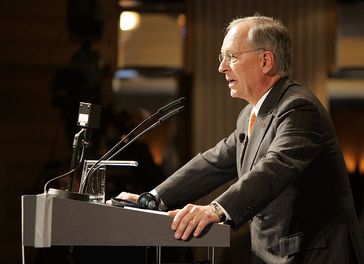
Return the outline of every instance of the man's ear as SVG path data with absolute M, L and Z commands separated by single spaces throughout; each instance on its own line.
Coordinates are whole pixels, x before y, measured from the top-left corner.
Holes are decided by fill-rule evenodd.
M 274 66 L 275 60 L 273 53 L 269 51 L 264 51 L 261 58 L 262 58 L 262 65 L 263 73 L 267 74 L 268 73 L 272 70 L 273 66 Z

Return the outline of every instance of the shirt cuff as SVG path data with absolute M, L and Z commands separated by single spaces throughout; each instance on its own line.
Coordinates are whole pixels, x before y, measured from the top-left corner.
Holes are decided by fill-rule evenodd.
M 168 208 L 161 199 L 156 190 L 154 189 L 148 193 L 152 194 L 154 197 L 155 195 L 155 197 L 159 204 L 158 207 L 161 211 L 167 211 Z

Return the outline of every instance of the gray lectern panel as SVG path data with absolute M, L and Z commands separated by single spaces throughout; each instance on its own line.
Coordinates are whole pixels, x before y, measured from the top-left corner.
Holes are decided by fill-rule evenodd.
M 230 229 L 228 225 L 213 224 L 203 236 L 186 241 L 176 240 L 170 226 L 173 218 L 164 215 L 115 207 L 107 205 L 94 204 L 80 201 L 66 199 L 47 197 L 44 195 L 27 195 L 22 197 L 22 216 L 23 246 L 47 247 L 54 245 L 72 245 L 133 246 L 156 246 L 211 247 L 228 247 L 230 242 Z

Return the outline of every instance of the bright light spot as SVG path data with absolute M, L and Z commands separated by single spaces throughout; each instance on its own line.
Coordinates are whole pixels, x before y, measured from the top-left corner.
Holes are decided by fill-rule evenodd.
M 123 31 L 127 31 L 135 29 L 139 24 L 140 22 L 140 15 L 137 13 L 135 12 L 125 11 L 121 13 L 120 18 L 120 29 Z

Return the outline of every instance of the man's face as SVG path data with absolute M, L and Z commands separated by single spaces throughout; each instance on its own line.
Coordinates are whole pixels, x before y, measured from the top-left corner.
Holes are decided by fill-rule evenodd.
M 251 103 L 256 103 L 257 93 L 259 93 L 259 78 L 261 78 L 261 70 L 259 58 L 260 50 L 255 50 L 247 41 L 247 36 L 249 28 L 249 23 L 239 23 L 230 29 L 225 37 L 221 48 L 222 60 L 219 67 L 219 72 L 224 73 L 230 89 L 231 97 L 244 99 Z M 233 56 L 229 56 L 229 54 L 236 54 Z

